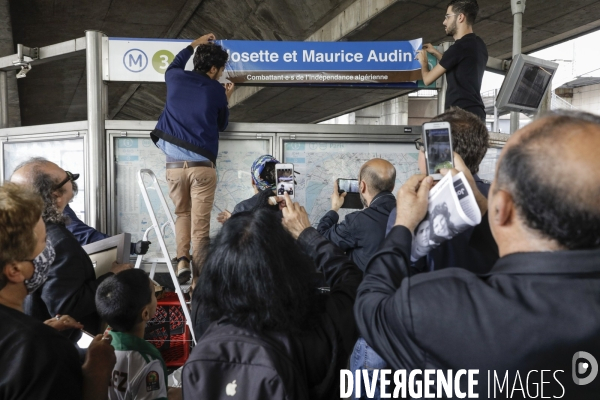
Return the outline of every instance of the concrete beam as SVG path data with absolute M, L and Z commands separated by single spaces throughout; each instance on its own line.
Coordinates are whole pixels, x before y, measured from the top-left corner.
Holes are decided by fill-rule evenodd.
M 600 29 L 600 19 L 591 23 L 586 24 L 568 31 L 562 33 L 537 42 L 534 45 L 522 46 L 521 53 L 526 54 L 546 48 L 578 37 L 594 31 Z M 512 57 L 512 53 L 504 53 L 497 57 L 501 59 L 507 59 Z
M 159 37 L 167 38 L 177 38 L 187 23 L 191 18 L 202 2 L 204 0 L 188 0 L 183 6 L 179 16 L 164 34 Z M 129 88 L 125 92 L 118 101 L 116 105 L 111 109 L 108 115 L 108 119 L 113 119 L 122 109 L 129 100 L 138 90 L 141 84 L 131 84 Z
M 32 66 L 42 64 L 47 62 L 75 56 L 82 53 L 86 50 L 85 37 L 80 38 L 71 40 L 48 46 L 40 47 L 39 49 L 38 58 L 27 62 Z M 16 66 L 12 63 L 18 60 L 18 54 L 13 54 L 0 58 L 0 70 L 6 71 L 15 70 L 19 70 L 21 66 Z
M 486 66 L 486 70 L 493 72 L 502 74 L 506 74 L 510 66 L 511 60 L 504 60 L 497 58 L 492 57 L 488 57 L 488 60 Z
M 314 33 L 304 40 L 306 41 L 338 41 L 369 23 L 369 21 L 389 7 L 400 0 L 357 0 L 335 17 L 326 23 Z M 234 107 L 257 93 L 265 87 L 255 86 L 242 86 L 235 90 L 229 102 L 230 107 Z

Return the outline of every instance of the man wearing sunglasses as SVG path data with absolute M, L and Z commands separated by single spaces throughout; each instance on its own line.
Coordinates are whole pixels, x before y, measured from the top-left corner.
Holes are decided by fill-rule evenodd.
M 423 45 L 423 49 L 417 55 L 422 67 L 423 82 L 428 86 L 444 74 L 446 74 L 448 84 L 445 103 L 446 109 L 455 106 L 469 111 L 485 121 L 485 108 L 480 93 L 483 76 L 488 58 L 487 48 L 482 39 L 473 33 L 473 25 L 479 11 L 479 7 L 476 0 L 452 0 L 448 5 L 447 10 L 443 24 L 447 35 L 454 37 L 455 43 L 443 54 L 438 51 L 429 43 Z M 433 69 L 429 69 L 426 53 L 432 54 L 440 61 Z
M 64 209 L 77 193 L 77 184 L 78 174 L 65 171 L 57 165 L 43 158 L 33 158 L 17 166 L 11 178 L 12 182 L 26 186 L 41 196 L 44 202 L 42 218 L 46 226 L 47 236 L 47 246 L 53 247 L 56 254 L 54 260 L 48 267 L 48 278 L 40 288 L 26 297 L 24 305 L 25 313 L 41 321 L 45 321 L 57 315 L 69 315 L 84 325 L 84 329 L 93 334 L 100 334 L 100 318 L 96 310 L 95 297 L 97 287 L 105 278 L 126 269 L 132 268 L 131 264 L 114 264 L 110 272 L 96 279 L 94 268 L 90 258 L 74 236 L 66 228 L 67 219 L 63 214 Z M 77 341 L 81 334 L 81 330 L 66 332 L 72 340 Z

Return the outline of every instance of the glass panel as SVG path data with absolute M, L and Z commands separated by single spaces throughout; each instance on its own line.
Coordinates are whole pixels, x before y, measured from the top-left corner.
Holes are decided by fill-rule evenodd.
M 132 234 L 132 241 L 140 240 L 148 227 L 152 224 L 141 194 L 137 179 L 138 170 L 145 168 L 151 169 L 156 175 L 165 198 L 173 216 L 174 207 L 168 195 L 168 186 L 166 182 L 165 155 L 152 143 L 151 139 L 139 138 L 116 138 L 116 163 L 115 172 L 117 227 L 117 232 L 127 232 Z M 264 139 L 234 140 L 219 140 L 219 152 L 217 160 L 217 174 L 218 180 L 211 220 L 211 237 L 217 233 L 221 225 L 216 219 L 217 214 L 224 210 L 232 211 L 237 203 L 250 197 L 254 194 L 251 183 L 250 168 L 254 160 L 261 155 L 270 153 L 269 141 Z M 160 212 L 160 203 L 155 192 L 149 189 L 148 193 L 160 223 L 167 221 L 164 213 Z M 174 258 L 176 251 L 174 233 L 169 229 L 165 229 L 165 238 L 170 255 Z M 152 232 L 149 237 L 152 242 L 150 252 L 156 254 L 160 253 L 158 243 L 154 240 L 155 236 Z
M 496 164 L 501 151 L 501 149 L 495 148 L 489 148 L 481 163 L 480 164 L 478 176 L 483 179 L 491 181 L 494 179 L 495 173 Z
M 18 165 L 33 157 L 43 157 L 50 161 L 55 163 L 65 170 L 75 173 L 79 173 L 80 177 L 77 181 L 79 191 L 70 205 L 80 219 L 84 221 L 85 209 L 84 205 L 85 181 L 84 158 L 84 143 L 83 138 L 72 139 L 33 141 L 8 142 L 4 144 L 4 179 L 8 180 Z
M 300 172 L 296 177 L 296 201 L 305 206 L 310 218 L 311 223 L 316 226 L 325 213 L 331 209 L 331 196 L 334 181 L 338 178 L 347 178 L 354 179 L 358 178 L 359 170 L 362 164 L 373 158 L 382 158 L 391 162 L 396 168 L 396 184 L 393 195 L 409 177 L 418 172 L 418 152 L 413 143 L 408 144 L 394 143 L 367 143 L 324 141 L 285 141 L 284 146 L 284 162 L 294 164 L 294 170 Z M 341 220 L 347 214 L 357 210 L 349 209 L 341 209 L 339 213 Z

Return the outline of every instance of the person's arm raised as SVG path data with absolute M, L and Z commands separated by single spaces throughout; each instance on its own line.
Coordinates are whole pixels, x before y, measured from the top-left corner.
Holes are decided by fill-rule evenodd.
M 200 37 L 195 40 L 190 44 L 194 49 L 200 45 L 203 44 L 207 44 L 212 41 L 216 40 L 216 36 L 212 33 L 210 33 Z
M 340 194 L 337 180 L 334 181 L 334 186 L 333 191 L 331 197 L 331 210 L 336 212 L 340 211 L 339 210 L 343 205 L 345 198 L 347 194 L 348 193 L 344 192 Z
M 312 258 L 320 272 L 324 274 L 327 282 L 333 289 L 336 285 L 350 277 L 352 284 L 358 286 L 362 273 L 350 259 L 345 255 L 343 251 L 312 228 L 307 214 L 305 209 L 297 203 L 292 202 L 287 193 L 284 196 L 286 203 L 286 207 L 282 209 L 283 217 L 282 221 L 283 225 L 297 240 L 302 249 Z
M 357 288 L 362 278 L 362 272 L 344 253 L 341 249 L 326 239 L 310 226 L 310 222 L 304 207 L 292 202 L 286 192 L 285 197 L 287 207 L 281 209 L 284 216 L 282 222 L 284 226 L 292 235 L 298 239 L 298 244 L 306 254 L 310 256 L 319 271 L 323 273 L 330 288 L 324 311 L 330 318 L 341 338 L 341 347 L 350 354 L 358 336 L 358 332 L 354 321 L 353 306 L 356 298 Z
M 432 70 L 429 69 L 428 60 L 427 61 L 426 51 L 422 50 L 417 52 L 417 57 L 421 65 L 422 79 L 425 85 L 429 85 L 434 82 L 443 75 L 447 70 L 438 63 Z
M 200 37 L 192 42 L 184 49 L 179 52 L 175 57 L 166 70 L 165 75 L 171 70 L 176 69 L 184 70 L 187 63 L 189 59 L 194 53 L 195 48 L 202 44 L 206 44 L 210 41 L 216 39 L 214 34 L 211 33 Z
M 423 44 L 422 49 L 435 56 L 438 61 L 441 60 L 443 54 L 436 49 L 431 43 L 426 43 L 428 44 Z
M 450 171 L 454 177 L 458 172 L 463 172 L 473 192 L 475 199 L 483 217 L 487 212 L 487 198 L 480 192 L 470 171 L 459 154 L 453 151 L 454 163 L 455 169 L 441 169 L 440 173 L 445 176 Z
M 397 369 L 422 364 L 422 353 L 413 339 L 414 335 L 412 322 L 409 279 L 410 254 L 412 241 L 412 234 L 419 223 L 426 215 L 428 203 L 428 195 L 433 183 L 432 178 L 424 175 L 414 175 L 398 190 L 396 224 L 385 239 L 377 253 L 374 254 L 366 269 L 362 282 L 358 289 L 355 307 L 355 316 L 357 325 L 362 336 L 379 354 L 384 354 L 391 367 Z

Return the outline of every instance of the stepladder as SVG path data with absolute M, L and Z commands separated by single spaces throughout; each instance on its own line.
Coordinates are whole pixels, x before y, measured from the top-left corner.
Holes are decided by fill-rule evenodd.
M 175 235 L 175 223 L 160 186 L 157 178 L 153 171 L 149 169 L 142 169 L 138 171 L 138 184 L 152 223 L 150 227 L 146 229 L 142 240 L 147 241 L 153 232 L 160 247 L 162 257 L 149 257 L 145 255 L 138 255 L 135 264 L 135 268 L 141 268 L 142 263 L 151 264 L 151 269 L 149 275 L 153 279 L 155 274 L 157 265 L 164 263 L 167 268 L 172 281 L 190 332 L 193 343 L 196 344 L 196 339 L 194 333 L 189 306 L 185 299 L 182 287 L 178 282 L 177 275 L 165 241 L 165 235 L 166 229 L 170 229 Z M 154 206 L 159 206 L 166 218 L 161 224 L 158 220 L 157 211 Z M 149 190 L 154 190 L 158 199 L 158 205 L 153 205 L 150 199 Z M 146 184 L 145 178 L 149 178 L 150 183 Z

